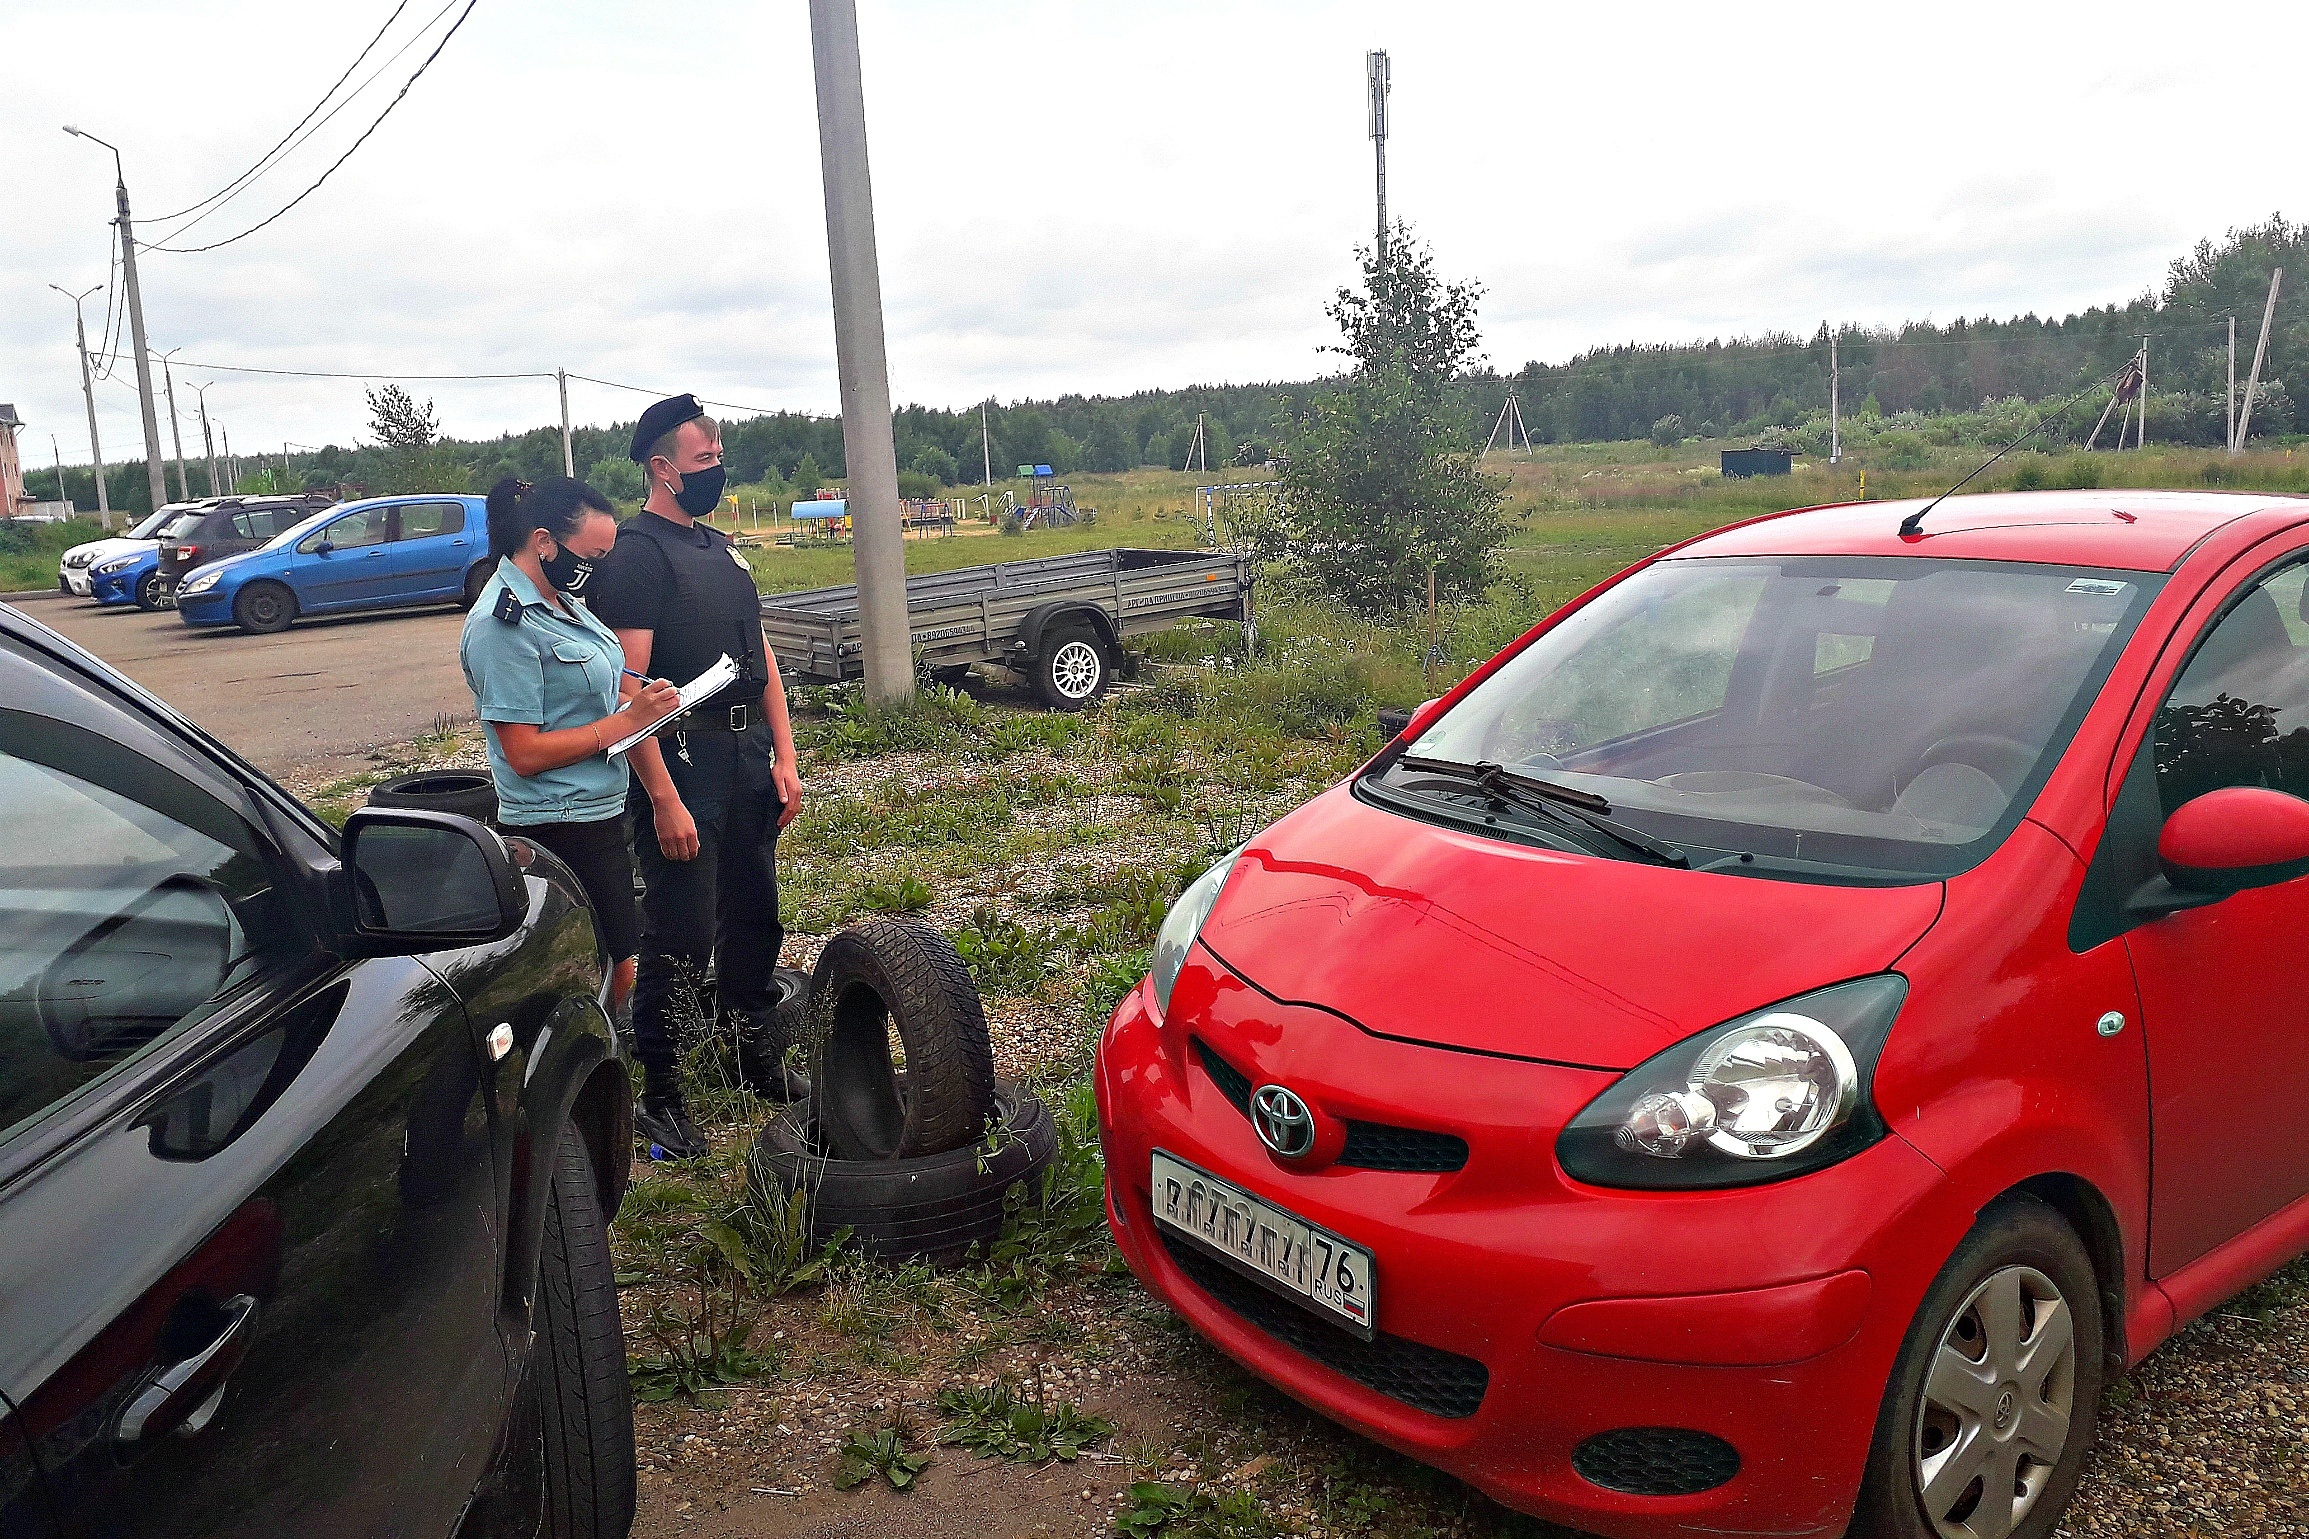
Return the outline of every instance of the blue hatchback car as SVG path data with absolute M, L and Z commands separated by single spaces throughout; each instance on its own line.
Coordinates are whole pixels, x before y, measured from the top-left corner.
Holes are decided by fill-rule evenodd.
M 484 499 L 470 496 L 420 495 L 362 500 L 333 507 L 290 528 L 259 549 L 196 569 L 177 590 L 177 608 L 186 625 L 234 624 L 253 634 L 283 631 L 299 617 L 451 602 L 470 604 L 494 567 L 488 558 Z

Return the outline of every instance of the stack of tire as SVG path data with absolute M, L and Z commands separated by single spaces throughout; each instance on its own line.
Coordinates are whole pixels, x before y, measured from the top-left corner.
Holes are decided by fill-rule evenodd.
M 839 932 L 826 945 L 811 979 L 805 1036 L 810 1050 L 810 1096 L 770 1118 L 749 1156 L 749 1180 L 757 1201 L 783 1209 L 796 1191 L 804 1194 L 812 1244 L 824 1244 L 845 1232 L 862 1252 L 889 1259 L 954 1260 L 998 1237 L 1011 1188 L 1038 1181 L 1057 1148 L 1051 1114 L 1031 1092 L 995 1077 L 983 1004 L 952 941 L 927 924 L 908 918 L 876 918 Z M 902 1050 L 903 1068 L 890 1048 L 893 1031 Z

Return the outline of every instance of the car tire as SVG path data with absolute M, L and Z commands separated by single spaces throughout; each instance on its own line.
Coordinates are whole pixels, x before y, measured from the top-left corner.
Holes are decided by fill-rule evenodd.
M 247 583 L 235 597 L 232 610 L 235 622 L 243 631 L 252 634 L 271 634 L 287 630 L 297 616 L 297 604 L 293 593 L 284 585 L 269 580 Z
M 384 781 L 371 790 L 368 801 L 371 806 L 407 808 L 452 813 L 484 822 L 494 822 L 499 810 L 498 798 L 491 775 L 484 771 L 456 770 L 433 770 L 400 775 Z
M 478 601 L 480 593 L 492 574 L 493 568 L 489 562 L 475 562 L 465 575 L 460 601 L 460 609 L 471 610 Z
M 808 974 L 782 967 L 775 970 L 773 978 L 775 1006 L 768 1019 L 748 1018 L 741 1023 L 735 1045 L 740 1083 L 759 1094 L 779 1094 L 784 1086 L 783 1066 L 788 1048 L 806 1041 L 812 983 Z
M 1109 690 L 1113 675 L 1113 664 L 1096 632 L 1086 626 L 1067 626 L 1046 635 L 1034 669 L 1034 684 L 1039 697 L 1053 709 L 1077 712 L 1094 704 Z
M 162 585 L 158 570 L 146 574 L 139 581 L 133 598 L 139 609 L 148 612 L 156 612 L 161 608 L 160 600 Z
M 1852 1531 L 1894 1539 L 1935 1539 L 1978 1511 L 2007 1477 L 2014 1483 L 2012 1539 L 2040 1539 L 2052 1533 L 2075 1490 L 2092 1443 L 2105 1363 L 2101 1291 L 2093 1265 L 2075 1231 L 2047 1204 L 2023 1194 L 1995 1204 L 1961 1243 L 1926 1295 L 1897 1358 L 1878 1420 Z
M 637 1494 L 631 1394 L 621 1316 L 604 1217 L 589 1155 L 574 1125 L 563 1125 L 544 1216 L 530 1375 L 541 1436 L 544 1514 L 540 1532 L 554 1539 L 624 1539 L 633 1523 Z
M 830 1152 L 843 1160 L 892 1160 L 942 1154 L 980 1140 L 995 1106 L 991 1045 L 981 999 L 953 942 L 931 926 L 913 918 L 879 917 L 837 933 L 822 951 L 812 980 L 810 1019 L 812 1106 Z M 893 1025 L 904 1049 L 905 1075 L 900 1079 L 888 1039 Z
M 1021 1182 L 1038 1183 L 1057 1150 L 1057 1131 L 1049 1111 L 1035 1095 L 1008 1082 L 997 1083 L 996 1116 L 992 1136 L 947 1153 L 914 1159 L 849 1161 L 824 1153 L 803 1108 L 794 1108 L 767 1121 L 748 1156 L 748 1185 L 755 1204 L 767 1211 L 782 1211 L 796 1191 L 804 1194 L 811 1245 L 824 1245 L 843 1233 L 866 1254 L 890 1260 L 949 1260 L 1000 1236 L 1008 1191 Z

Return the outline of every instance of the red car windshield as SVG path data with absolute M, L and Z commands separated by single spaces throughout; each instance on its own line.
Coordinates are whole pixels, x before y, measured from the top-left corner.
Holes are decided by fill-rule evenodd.
M 1613 819 L 1682 848 L 1693 865 L 1815 880 L 1899 881 L 1950 875 L 1983 859 L 2018 819 L 2067 743 L 2161 578 L 2143 573 L 1998 562 L 1864 556 L 1668 560 L 1633 575 L 1539 638 L 1422 734 L 1407 757 L 1490 765 L 1605 799 Z M 1367 784 L 1403 810 L 1529 832 L 1560 844 L 1563 821 L 1395 762 Z

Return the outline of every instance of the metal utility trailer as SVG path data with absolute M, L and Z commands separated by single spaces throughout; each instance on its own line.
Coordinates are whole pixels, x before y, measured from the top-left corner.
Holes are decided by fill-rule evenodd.
M 906 590 L 912 646 L 932 674 L 957 675 L 974 662 L 995 662 L 1030 675 L 1045 702 L 1060 710 L 1082 709 L 1106 693 L 1126 638 L 1159 630 L 1184 617 L 1197 616 L 1253 623 L 1250 559 L 1234 553 L 1125 548 L 972 567 L 908 578 Z M 857 678 L 863 673 L 857 588 L 849 585 L 764 596 L 761 611 L 766 639 L 786 674 L 822 683 Z

